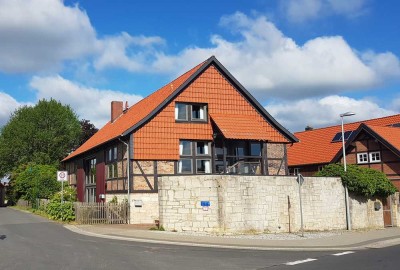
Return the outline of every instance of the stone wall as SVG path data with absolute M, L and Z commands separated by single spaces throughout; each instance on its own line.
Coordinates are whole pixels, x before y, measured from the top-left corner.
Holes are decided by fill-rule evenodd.
M 154 224 L 155 220 L 159 220 L 159 210 L 158 193 L 130 193 L 130 224 Z M 115 195 L 117 198 L 118 202 L 122 202 L 123 200 L 127 199 L 127 194 L 106 194 L 106 203 L 112 200 Z
M 235 232 L 292 232 L 299 231 L 301 227 L 301 221 L 299 197 L 299 187 L 295 177 L 273 176 L 231 176 L 212 175 L 208 176 L 164 176 L 159 179 L 160 222 L 166 230 L 187 231 Z M 343 187 L 339 178 L 319 178 L 311 177 L 305 179 L 301 189 L 304 226 L 305 231 L 341 229 L 346 229 L 345 196 Z M 357 228 L 383 227 L 382 212 L 378 211 L 374 212 L 372 201 L 353 198 L 350 205 L 353 212 L 353 224 Z M 209 202 L 210 206 L 202 206 L 202 201 L 204 205 Z

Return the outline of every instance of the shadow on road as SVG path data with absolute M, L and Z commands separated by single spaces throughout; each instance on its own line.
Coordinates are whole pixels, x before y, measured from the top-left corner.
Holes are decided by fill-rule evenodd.
M 0 235 L 0 240 L 4 240 L 6 237 L 6 235 Z

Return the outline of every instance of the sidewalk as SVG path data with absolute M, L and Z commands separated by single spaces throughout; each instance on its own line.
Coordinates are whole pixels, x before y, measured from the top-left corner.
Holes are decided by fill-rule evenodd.
M 192 233 L 188 234 L 162 231 L 152 231 L 132 225 L 65 225 L 66 228 L 74 232 L 90 236 L 119 240 L 142 242 L 153 243 L 208 247 L 266 250 L 353 250 L 371 248 L 379 248 L 396 245 L 400 245 L 400 228 L 392 228 L 364 231 L 345 231 L 335 235 L 330 235 L 319 238 L 298 237 L 298 239 L 283 240 L 259 239 L 251 236 L 243 236 L 239 238 L 226 236 L 197 235 Z

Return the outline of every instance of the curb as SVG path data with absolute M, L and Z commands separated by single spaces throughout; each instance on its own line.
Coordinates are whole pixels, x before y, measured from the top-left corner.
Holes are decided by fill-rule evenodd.
M 161 240 L 143 238 L 119 236 L 95 233 L 83 230 L 74 225 L 64 225 L 64 228 L 76 233 L 83 235 L 100 238 L 106 239 L 128 241 L 135 242 L 156 244 L 175 245 L 179 246 L 200 247 L 213 248 L 236 249 L 252 250 L 269 251 L 343 251 L 369 249 L 375 249 L 388 247 L 400 244 L 400 237 L 398 238 L 387 240 L 383 240 L 377 239 L 376 241 L 372 240 L 372 242 L 365 244 L 365 242 L 353 245 L 341 246 L 323 247 L 325 246 L 307 247 L 278 247 L 264 246 L 266 247 L 258 246 L 230 245 L 216 244 L 211 244 L 188 242 L 179 241 Z

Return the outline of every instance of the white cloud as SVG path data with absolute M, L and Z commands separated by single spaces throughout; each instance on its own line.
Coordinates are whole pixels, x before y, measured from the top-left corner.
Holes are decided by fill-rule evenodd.
M 357 114 L 346 120 L 351 122 L 368 119 L 382 117 L 399 113 L 400 105 L 397 110 L 386 109 L 381 107 L 375 102 L 366 98 L 362 99 L 355 99 L 343 96 L 332 95 L 319 99 L 315 98 L 311 98 L 294 101 L 279 102 L 270 104 L 265 107 L 269 113 L 276 118 L 277 121 L 293 132 L 302 131 L 308 125 L 309 125 L 315 128 L 340 124 L 340 114 L 349 111 L 355 112 Z
M 87 14 L 77 6 L 69 7 L 64 5 L 61 0 L 0 0 L 0 34 L 1 38 L 0 47 L 0 71 L 9 73 L 30 72 L 53 69 L 59 67 L 62 61 L 78 58 L 84 55 L 90 54 L 96 47 L 95 31 L 91 25 Z
M 110 120 L 110 104 L 112 100 L 123 101 L 127 101 L 130 106 L 143 98 L 138 95 L 124 93 L 119 91 L 109 90 L 102 90 L 84 86 L 66 79 L 60 76 L 44 77 L 40 77 L 34 76 L 30 82 L 30 86 L 35 90 L 37 99 L 48 99 L 52 98 L 58 100 L 64 104 L 68 104 L 75 110 L 79 117 L 90 120 L 96 127 L 101 128 L 104 124 Z
M 150 54 L 152 46 L 165 43 L 160 37 L 132 36 L 125 32 L 111 37 L 98 38 L 87 14 L 78 5 L 66 6 L 62 0 L 0 0 L 0 72 L 11 73 L 33 73 L 37 72 L 61 70 L 63 65 L 67 61 L 79 61 L 95 59 L 94 67 L 101 69 L 106 66 L 124 68 L 130 71 L 136 71 L 144 69 L 142 61 L 145 50 Z M 134 47 L 136 52 L 131 52 Z
M 302 22 L 310 20 L 314 20 L 323 17 L 333 15 L 339 15 L 351 18 L 359 16 L 365 13 L 368 0 L 281 0 L 281 5 L 289 21 L 296 22 Z
M 27 105 L 32 105 L 31 103 L 27 103 L 19 102 L 16 100 L 11 96 L 4 92 L 0 92 L 0 109 L 1 107 L 0 114 L 0 128 L 5 124 L 7 123 L 12 113 L 17 109 L 22 106 Z
M 319 37 L 308 41 L 302 45 L 298 44 L 292 39 L 286 36 L 272 23 L 262 16 L 253 18 L 239 12 L 221 19 L 221 25 L 228 27 L 240 35 L 240 40 L 233 42 L 215 34 L 211 40 L 212 45 L 208 48 L 192 47 L 184 49 L 176 55 L 166 55 L 160 52 L 156 56 L 156 60 L 152 62 L 152 70 L 157 71 L 177 72 L 179 73 L 200 62 L 211 55 L 215 55 L 232 73 L 244 86 L 250 90 L 261 100 L 276 96 L 293 99 L 318 95 L 321 96 L 340 93 L 347 90 L 366 89 L 385 82 L 388 77 L 400 78 L 398 70 L 399 60 L 395 55 L 389 52 L 381 53 L 367 52 L 361 56 L 340 36 Z
M 144 71 L 146 70 L 146 58 L 154 53 L 153 46 L 165 44 L 165 42 L 162 38 L 155 36 L 151 37 L 141 36 L 134 37 L 124 32 L 122 34 L 114 37 L 108 37 L 102 40 L 100 47 L 101 53 L 95 61 L 94 65 L 96 69 L 103 69 L 112 67 L 125 69 L 131 72 Z M 133 46 L 137 50 L 132 50 Z

